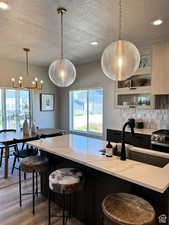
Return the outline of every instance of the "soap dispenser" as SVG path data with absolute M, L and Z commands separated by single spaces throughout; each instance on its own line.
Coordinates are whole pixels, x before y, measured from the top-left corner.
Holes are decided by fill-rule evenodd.
M 106 146 L 106 157 L 112 157 L 113 149 L 112 145 L 111 144 L 109 140 L 108 143 Z

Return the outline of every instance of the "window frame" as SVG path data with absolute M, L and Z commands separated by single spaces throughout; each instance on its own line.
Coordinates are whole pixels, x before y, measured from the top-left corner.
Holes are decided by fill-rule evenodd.
M 103 136 L 104 124 L 104 119 L 103 115 L 104 109 L 104 91 L 103 87 L 97 87 L 95 88 L 87 88 L 73 89 L 69 91 L 69 131 L 73 133 L 77 133 L 82 134 L 96 136 L 102 137 Z M 73 114 L 74 116 L 73 111 L 74 113 L 73 106 L 73 98 L 72 100 L 73 95 L 71 94 L 75 91 L 87 91 L 87 130 L 85 131 L 73 129 Z M 101 132 L 97 132 L 91 131 L 89 129 L 89 109 L 88 111 L 89 107 L 89 91 L 92 90 L 99 90 L 97 89 L 101 89 L 103 93 L 102 100 L 102 127 Z
M 19 123 L 20 123 L 18 119 L 17 120 L 17 115 L 19 111 L 19 105 L 20 93 L 16 91 L 28 91 L 29 97 L 29 121 L 31 126 L 32 118 L 32 104 L 31 106 L 32 100 L 32 95 L 30 90 L 24 89 L 19 89 L 7 87 L 0 87 L 1 91 L 2 110 L 2 129 L 7 129 L 7 120 L 6 103 L 6 91 L 9 90 L 15 90 L 16 92 L 15 98 L 16 100 L 16 128 L 8 128 L 11 129 L 20 129 Z

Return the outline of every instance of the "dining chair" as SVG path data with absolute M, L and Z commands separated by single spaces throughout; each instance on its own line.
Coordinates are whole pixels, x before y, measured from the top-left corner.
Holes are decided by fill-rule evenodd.
M 2 162 L 4 151 L 5 146 L 2 144 L 0 144 L 0 168 L 2 166 Z M 5 133 L 12 132 L 16 132 L 16 129 L 2 129 L 4 130 L 0 130 L 0 134 Z M 10 148 L 15 148 L 15 144 L 14 146 L 13 144 L 8 147 Z M 9 154 L 8 158 L 10 156 Z
M 14 169 L 18 169 L 20 168 L 16 167 L 16 160 L 21 161 L 19 160 L 30 156 L 34 156 L 38 155 L 38 149 L 28 145 L 27 143 L 26 145 L 26 142 L 36 140 L 40 138 L 37 135 L 36 137 L 28 138 L 23 139 L 25 140 L 18 139 L 14 139 L 15 146 L 16 144 L 15 151 L 13 153 L 14 157 L 11 173 L 12 175 L 14 171 Z M 21 148 L 18 147 L 18 143 L 19 145 L 21 142 L 22 144 Z

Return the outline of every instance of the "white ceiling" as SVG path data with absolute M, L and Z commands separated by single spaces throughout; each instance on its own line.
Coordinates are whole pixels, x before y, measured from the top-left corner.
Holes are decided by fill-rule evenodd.
M 0 10 L 0 58 L 14 59 L 17 60 L 24 61 L 24 54 L 22 50 L 23 47 L 31 47 L 31 62 L 35 64 L 44 65 L 49 65 L 60 53 L 60 18 L 57 13 L 57 8 L 61 6 L 67 8 L 68 12 L 64 17 L 64 53 L 65 57 L 69 59 L 76 64 L 94 61 L 100 58 L 102 52 L 107 45 L 118 38 L 118 21 L 119 15 L 118 4 L 118 0 L 32 0 L 7 0 L 11 6 L 11 10 L 5 11 Z M 133 42 L 141 49 L 150 47 L 155 42 L 169 39 L 169 0 L 122 0 L 123 26 L 123 38 Z M 164 20 L 163 24 L 157 27 L 151 25 L 150 23 L 154 20 L 160 18 Z M 90 41 L 99 41 L 99 46 L 93 46 L 90 45 Z

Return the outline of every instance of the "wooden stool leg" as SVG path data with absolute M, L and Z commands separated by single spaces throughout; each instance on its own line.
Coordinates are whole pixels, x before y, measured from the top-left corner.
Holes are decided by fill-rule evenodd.
M 62 217 L 63 215 L 62 221 L 62 225 L 65 225 L 65 201 L 66 201 L 65 197 L 65 193 L 63 191 L 63 213 Z
M 20 208 L 22 205 L 22 199 L 21 186 L 21 170 L 19 166 L 19 192 L 20 204 Z
M 72 201 L 72 194 L 69 194 L 68 199 L 69 197 L 69 212 L 68 210 L 69 215 L 68 213 L 69 219 L 71 219 L 71 209 L 72 211 L 71 207 L 72 203 L 71 205 Z
M 38 198 L 38 173 L 36 171 L 36 194 Z
M 8 177 L 8 161 L 9 149 L 8 145 L 5 145 L 5 160 L 4 173 L 4 178 L 7 179 Z
M 33 208 L 33 212 L 32 210 L 34 216 L 35 213 L 35 190 L 34 189 L 35 185 L 34 174 L 36 172 L 32 172 L 32 198 Z

